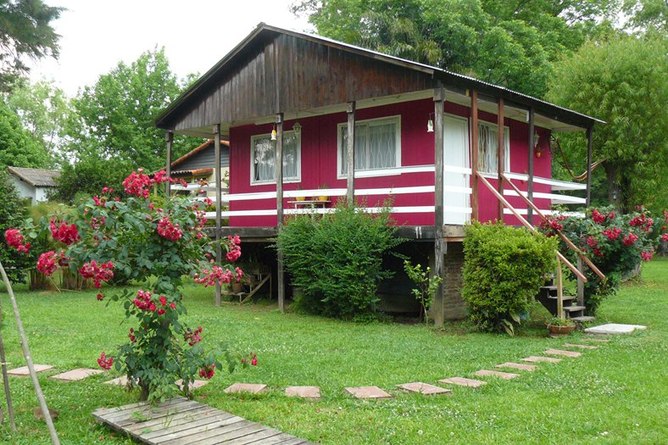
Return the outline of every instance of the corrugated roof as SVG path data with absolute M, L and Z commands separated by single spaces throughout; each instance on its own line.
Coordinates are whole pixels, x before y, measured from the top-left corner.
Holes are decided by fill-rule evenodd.
M 27 183 L 35 187 L 56 187 L 57 185 L 55 181 L 60 175 L 60 171 L 56 170 L 16 167 L 7 167 L 7 171 Z
M 171 163 L 171 168 L 174 169 L 181 164 L 187 160 L 191 157 L 204 150 L 214 145 L 214 139 L 209 139 L 200 145 L 189 152 L 183 155 Z M 225 140 L 221 140 L 221 146 L 229 147 L 229 141 Z

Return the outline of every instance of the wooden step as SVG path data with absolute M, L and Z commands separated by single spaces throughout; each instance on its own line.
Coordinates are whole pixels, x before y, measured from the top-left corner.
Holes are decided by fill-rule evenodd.
M 581 311 L 586 309 L 586 307 L 584 306 L 572 305 L 570 306 L 565 306 L 563 307 L 564 311 L 571 312 Z
M 582 323 L 589 322 L 595 320 L 595 317 L 591 316 L 581 316 L 577 317 L 573 317 L 569 319 L 577 323 Z
M 574 296 L 571 296 L 566 295 L 562 296 L 562 301 L 571 301 L 576 299 L 578 297 Z M 557 300 L 558 298 L 558 296 L 549 295 L 548 298 L 549 299 Z

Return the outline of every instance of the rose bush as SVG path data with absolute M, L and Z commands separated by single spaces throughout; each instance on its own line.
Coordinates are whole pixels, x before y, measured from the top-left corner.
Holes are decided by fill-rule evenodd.
M 189 276 L 205 286 L 242 280 L 243 272 L 230 264 L 241 256 L 239 237 L 230 237 L 222 241 L 227 263 L 220 265 L 214 263 L 215 249 L 204 230 L 206 220 L 203 208 L 209 204 L 176 197 L 152 201 L 151 188 L 168 180 L 163 171 L 151 177 L 138 170 L 125 179 L 123 197 L 106 187 L 101 194 L 81 203 L 74 214 L 63 219 L 53 218 L 36 228 L 28 221 L 24 228 L 7 230 L 4 237 L 10 246 L 21 252 L 30 251 L 30 240 L 49 234 L 58 248 L 41 254 L 37 262 L 38 270 L 49 276 L 62 266 L 76 271 L 100 290 L 96 296 L 97 300 L 120 301 L 123 305 L 127 319 L 134 319 L 133 326 L 129 328 L 128 342 L 120 346 L 115 356 L 102 352 L 97 362 L 105 370 L 113 366 L 127 375 L 130 384 L 140 387 L 142 400 L 162 400 L 179 391 L 175 381 L 182 380 L 183 391 L 188 395 L 195 377 L 212 378 L 216 369 L 222 369 L 221 358 L 225 358 L 230 372 L 241 361 L 224 348 L 206 351 L 201 344 L 203 328 L 191 329 L 178 318 L 186 312 L 182 290 L 184 277 Z M 117 291 L 106 298 L 103 286 L 120 273 L 127 278 L 145 283 L 142 289 L 135 292 L 128 290 Z
M 668 212 L 664 211 L 663 216 L 655 220 L 646 209 L 640 207 L 630 214 L 620 214 L 611 208 L 599 209 L 595 208 L 587 212 L 584 218 L 561 215 L 549 218 L 540 225 L 541 231 L 549 236 L 554 236 L 558 228 L 584 252 L 587 256 L 607 277 L 604 282 L 586 267 L 584 271 L 588 281 L 585 285 L 585 304 L 589 313 L 594 314 L 603 298 L 615 292 L 623 278 L 630 276 L 642 262 L 651 260 L 658 245 L 663 239 L 668 239 Z M 560 252 L 568 252 L 572 261 L 576 260 L 575 254 L 567 248 L 561 240 Z

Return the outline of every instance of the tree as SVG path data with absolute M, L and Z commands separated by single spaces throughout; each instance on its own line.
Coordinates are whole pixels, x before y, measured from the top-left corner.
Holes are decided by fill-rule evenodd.
M 154 170 L 164 165 L 166 153 L 163 130 L 157 129 L 154 124 L 155 117 L 180 94 L 182 87 L 175 75 L 170 71 L 169 64 L 163 49 L 143 53 L 137 60 L 128 65 L 122 62 L 108 74 L 102 75 L 94 86 L 85 88 L 73 101 L 74 114 L 68 130 L 70 140 L 68 144 L 70 153 L 77 159 L 90 158 L 114 159 L 131 162 L 136 166 Z M 178 141 L 174 144 L 176 155 L 187 150 L 186 146 Z
M 28 72 L 28 68 L 24 62 L 24 57 L 41 58 L 48 56 L 58 57 L 58 36 L 50 23 L 59 17 L 64 8 L 47 6 L 42 0 L 5 0 L 0 2 L 0 89 L 6 91 L 10 89 L 12 81 Z
M 309 15 L 309 20 L 322 35 L 383 52 L 470 75 L 539 97 L 544 95 L 552 64 L 562 53 L 577 49 L 594 29 L 604 28 L 617 5 L 617 0 L 597 1 L 589 0 L 514 2 L 491 0 L 304 0 L 292 6 L 295 13 Z
M 604 160 L 602 166 L 606 175 L 605 184 L 609 201 L 625 211 L 632 209 L 635 205 L 644 204 L 652 210 L 667 203 L 659 201 L 668 194 L 665 176 L 668 171 L 668 66 L 666 62 L 667 39 L 642 39 L 631 37 L 621 37 L 603 43 L 589 42 L 574 54 L 556 65 L 555 74 L 551 81 L 548 99 L 561 105 L 605 120 L 608 124 L 595 127 L 593 143 L 594 160 Z M 563 137 L 561 146 L 575 159 L 577 153 L 573 139 Z
M 8 108 L 4 102 L 0 102 L 0 169 L 4 170 L 7 166 L 32 167 L 46 167 L 51 163 L 48 155 L 44 149 L 21 124 L 19 117 Z

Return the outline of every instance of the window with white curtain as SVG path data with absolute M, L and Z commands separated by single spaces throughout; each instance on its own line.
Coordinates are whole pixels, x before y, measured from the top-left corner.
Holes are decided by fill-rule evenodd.
M 262 135 L 256 135 L 251 137 L 251 184 L 271 183 L 275 181 L 275 155 L 276 141 L 272 141 L 270 133 Z M 293 131 L 287 131 L 283 133 L 283 176 L 285 181 L 300 181 L 300 136 Z
M 355 122 L 355 171 L 366 171 L 400 167 L 400 116 Z M 339 177 L 347 174 L 347 145 L 348 137 L 347 124 L 338 124 L 338 167 Z
M 498 168 L 497 152 L 498 140 L 497 125 L 485 122 L 479 122 L 478 156 L 479 160 L 479 171 L 486 173 L 498 173 Z M 504 170 L 509 171 L 509 129 L 504 126 L 504 153 L 505 163 Z

